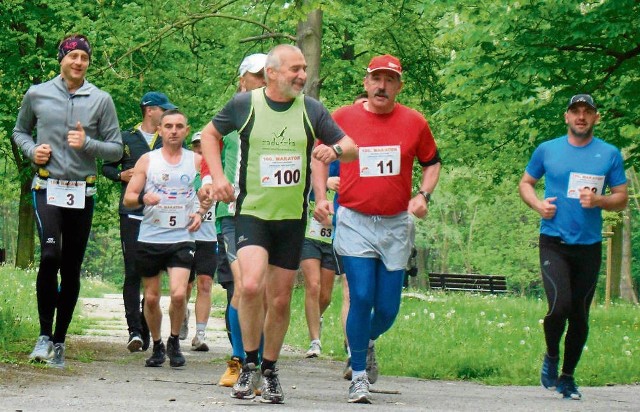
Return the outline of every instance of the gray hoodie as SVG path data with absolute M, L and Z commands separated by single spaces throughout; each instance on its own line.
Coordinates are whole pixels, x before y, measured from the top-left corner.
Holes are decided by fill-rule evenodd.
M 41 144 L 49 144 L 52 150 L 50 160 L 44 167 L 48 171 L 51 178 L 84 181 L 88 175 L 97 175 L 96 158 L 114 161 L 121 158 L 123 150 L 119 125 L 114 104 L 110 95 L 87 81 L 74 93 L 70 95 L 62 76 L 58 76 L 44 83 L 31 86 L 24 96 L 13 133 L 13 139 L 27 157 L 33 161 L 35 148 Z M 78 150 L 69 147 L 67 140 L 68 130 L 75 130 L 78 120 L 82 125 L 86 135 L 84 147 Z

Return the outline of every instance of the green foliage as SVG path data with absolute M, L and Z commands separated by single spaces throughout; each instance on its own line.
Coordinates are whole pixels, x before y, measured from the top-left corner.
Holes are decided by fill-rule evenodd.
M 404 297 L 400 311 L 393 327 L 377 340 L 376 351 L 381 373 L 429 379 L 454 380 L 469 380 L 494 385 L 538 385 L 540 368 L 544 347 L 542 319 L 547 310 L 544 300 L 509 296 L 479 295 L 460 293 L 429 293 L 425 301 Z M 640 339 L 640 313 L 629 304 L 617 303 L 606 309 L 600 305 L 591 309 L 589 339 L 576 373 L 579 385 L 596 386 L 612 384 L 632 384 L 640 381 Z M 336 285 L 332 303 L 324 315 L 322 340 L 323 356 L 343 360 L 346 356 L 342 348 L 343 336 L 340 318 L 341 296 L 340 287 Z M 291 323 L 285 342 L 297 347 L 306 349 L 309 342 L 304 310 L 304 289 L 296 288 L 292 302 Z

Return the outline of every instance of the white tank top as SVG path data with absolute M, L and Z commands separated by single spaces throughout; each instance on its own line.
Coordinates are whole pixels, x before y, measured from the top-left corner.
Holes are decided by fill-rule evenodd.
M 195 157 L 192 151 L 183 149 L 180 161 L 176 164 L 169 164 L 162 155 L 161 149 L 149 152 L 149 162 L 145 187 L 145 193 L 157 193 L 161 198 L 159 205 L 145 206 L 138 240 L 141 242 L 161 244 L 172 244 L 177 242 L 194 241 L 193 233 L 188 231 L 187 227 L 191 220 L 189 215 L 193 213 L 196 196 L 196 191 L 194 184 L 196 176 Z
M 215 211 L 215 203 L 205 214 L 205 219 L 203 220 L 199 230 L 194 233 L 195 239 L 197 241 L 213 242 L 217 242 L 216 220 Z M 194 210 L 199 210 L 199 204 L 197 196 L 195 202 Z

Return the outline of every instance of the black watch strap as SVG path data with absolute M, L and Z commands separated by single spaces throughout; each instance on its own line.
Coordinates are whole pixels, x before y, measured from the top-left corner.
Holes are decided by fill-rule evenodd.
M 431 198 L 431 194 L 429 192 L 423 191 L 419 191 L 419 194 L 423 196 L 425 199 L 427 203 L 429 203 Z

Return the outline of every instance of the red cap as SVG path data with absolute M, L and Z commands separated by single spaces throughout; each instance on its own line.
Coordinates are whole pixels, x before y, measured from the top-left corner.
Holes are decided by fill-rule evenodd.
M 399 59 L 391 55 L 386 54 L 386 55 L 377 56 L 372 59 L 369 64 L 367 70 L 368 74 L 378 70 L 389 70 L 394 72 L 402 76 L 402 68 Z

